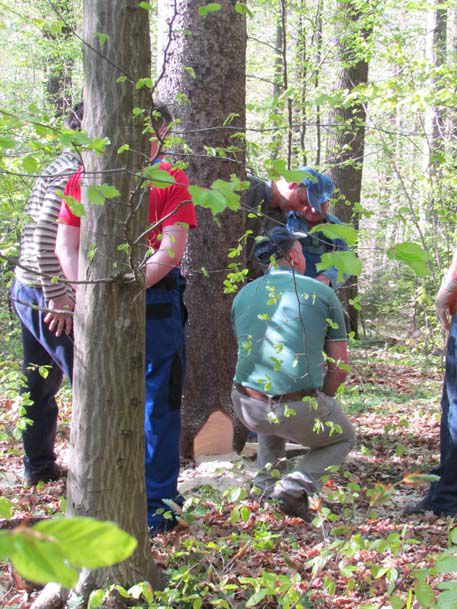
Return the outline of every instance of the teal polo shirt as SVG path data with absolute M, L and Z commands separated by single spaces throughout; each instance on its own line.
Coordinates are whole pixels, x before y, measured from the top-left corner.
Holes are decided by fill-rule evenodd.
M 326 341 L 340 341 L 347 340 L 342 307 L 333 290 L 319 281 L 304 276 L 287 267 L 272 268 L 263 276 L 243 287 L 233 301 L 232 310 L 232 320 L 238 343 L 238 357 L 234 382 L 272 396 L 310 389 L 321 389 L 323 384 L 324 345 Z

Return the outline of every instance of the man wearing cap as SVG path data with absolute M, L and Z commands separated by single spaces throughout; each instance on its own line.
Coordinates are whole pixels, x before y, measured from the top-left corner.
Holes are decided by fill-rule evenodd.
M 254 219 L 249 219 L 247 228 L 253 231 L 254 236 L 263 234 L 272 227 L 284 225 L 292 232 L 301 232 L 300 240 L 306 260 L 306 276 L 316 279 L 335 289 L 343 282 L 338 280 L 338 269 L 334 266 L 318 272 L 317 265 L 325 253 L 348 250 L 347 244 L 342 239 L 326 237 L 322 232 L 309 234 L 310 230 L 320 224 L 342 224 L 337 217 L 328 213 L 328 202 L 334 187 L 332 180 L 327 176 L 309 167 L 301 167 L 300 171 L 306 172 L 301 183 L 289 182 L 283 178 L 273 182 L 265 182 L 249 175 L 250 188 L 247 192 L 247 207 L 255 213 L 260 206 L 261 214 L 259 227 L 259 216 Z M 252 258 L 255 245 L 251 239 L 247 257 Z M 256 266 L 254 271 L 259 274 Z
M 232 395 L 233 405 L 242 422 L 252 431 L 257 432 L 259 445 L 257 463 L 259 470 L 254 483 L 266 497 L 277 498 L 284 513 L 308 519 L 308 496 L 318 491 L 322 483 L 321 478 L 328 466 L 341 464 L 355 443 L 355 435 L 351 424 L 334 397 L 339 386 L 346 380 L 347 372 L 339 365 L 348 363 L 347 341 L 342 307 L 334 291 L 324 284 L 305 276 L 306 261 L 298 238 L 284 227 L 275 227 L 255 246 L 255 255 L 264 265 L 274 260 L 264 276 L 244 286 L 233 301 L 232 318 L 238 345 L 238 357 Z M 284 463 L 285 444 L 288 440 L 307 446 L 311 450 L 287 468 Z M 280 470 L 284 474 L 278 482 L 271 473 L 271 468 Z M 326 361 L 327 366 L 325 376 L 322 371 Z

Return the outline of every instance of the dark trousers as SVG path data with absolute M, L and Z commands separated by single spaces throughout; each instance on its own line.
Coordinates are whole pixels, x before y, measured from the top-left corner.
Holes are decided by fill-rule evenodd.
M 33 422 L 23 431 L 24 463 L 26 469 L 34 473 L 40 473 L 52 468 L 56 458 L 54 451 L 57 424 L 58 410 L 55 397 L 61 385 L 64 373 L 71 382 L 73 371 L 73 339 L 65 334 L 57 338 L 43 321 L 46 313 L 33 307 L 46 308 L 42 289 L 28 286 L 15 279 L 11 293 L 13 307 L 21 322 L 23 352 L 22 370 L 26 383 L 21 389 L 21 394 L 28 393 L 32 404 L 26 407 L 26 417 Z
M 457 316 L 452 316 L 446 355 L 446 367 L 441 405 L 442 412 L 441 416 L 440 439 L 440 465 L 430 473 L 440 476 L 440 480 L 431 484 L 427 499 L 428 507 L 437 513 L 455 516 L 457 512 Z
M 145 471 L 149 526 L 155 529 L 163 517 L 155 512 L 160 508 L 168 510 L 162 499 L 177 499 L 177 485 L 180 463 L 181 400 L 185 368 L 185 338 L 184 327 L 186 315 L 182 297 L 186 281 L 180 275 L 178 269 L 173 269 L 159 285 L 148 289 L 146 293 L 146 358 L 145 381 L 146 394 L 145 405 Z

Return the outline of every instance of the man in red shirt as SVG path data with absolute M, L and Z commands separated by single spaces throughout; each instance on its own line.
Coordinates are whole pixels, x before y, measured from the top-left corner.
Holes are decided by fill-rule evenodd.
M 159 167 L 175 179 L 175 183 L 165 188 L 154 187 L 150 189 L 149 224 L 154 227 L 148 235 L 148 244 L 153 253 L 147 260 L 146 273 L 146 346 L 145 459 L 146 489 L 148 507 L 148 523 L 151 534 L 173 528 L 177 522 L 175 518 L 165 518 L 163 513 L 171 510 L 163 501 L 169 499 L 180 502 L 177 487 L 179 467 L 180 419 L 181 398 L 185 367 L 185 336 L 184 329 L 186 314 L 183 299 L 185 281 L 180 272 L 179 265 L 185 249 L 189 229 L 196 227 L 195 211 L 188 189 L 188 179 L 183 170 L 174 168 L 169 162 L 161 161 Z M 74 215 L 64 201 L 60 212 L 56 251 L 64 271 L 70 280 L 77 280 L 80 227 L 80 218 Z M 64 194 L 72 196 L 76 200 L 81 201 L 80 187 L 83 176 L 81 169 L 71 177 Z M 172 118 L 166 107 L 159 107 L 160 117 L 155 129 L 164 137 Z M 154 160 L 159 150 L 157 142 L 153 142 L 151 155 Z

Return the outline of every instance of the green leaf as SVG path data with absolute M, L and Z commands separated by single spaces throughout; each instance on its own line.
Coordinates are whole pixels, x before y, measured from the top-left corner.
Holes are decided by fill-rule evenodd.
M 246 14 L 247 15 L 253 18 L 254 14 L 250 9 L 249 9 L 247 5 L 241 2 L 236 2 L 235 7 L 236 12 L 242 15 Z
M 237 524 L 240 520 L 240 514 L 238 506 L 236 506 L 232 509 L 231 513 L 230 520 L 232 524 Z
M 90 518 L 76 517 L 69 519 L 59 519 L 41 522 L 36 525 L 33 529 L 54 539 L 68 561 L 77 567 L 96 568 L 108 566 L 123 561 L 132 554 L 137 545 L 137 540 L 111 522 L 98 521 Z
M 403 483 L 412 485 L 423 482 L 428 483 L 437 482 L 441 477 L 433 474 L 412 473 L 405 476 L 402 481 Z
M 192 199 L 195 205 L 199 205 L 212 211 L 213 215 L 216 215 L 226 209 L 226 199 L 220 192 L 197 186 L 190 186 L 189 189 Z
M 245 505 L 240 508 L 240 515 L 243 522 L 246 523 L 248 522 L 250 517 L 251 513 L 250 509 L 246 506 Z
M 387 251 L 387 255 L 390 260 L 397 260 L 409 266 L 417 275 L 422 277 L 427 276 L 430 272 L 427 262 L 429 259 L 429 255 L 418 244 L 411 242 L 405 242 L 395 245 L 388 250 Z
M 91 592 L 87 606 L 87 609 L 96 609 L 101 606 L 104 600 L 105 596 L 105 590 L 103 589 L 98 589 Z
M 108 35 L 104 33 L 96 32 L 94 35 L 97 40 L 99 41 L 101 46 L 103 46 L 109 39 L 109 35 Z
M 196 78 L 196 74 L 195 69 L 189 66 L 187 66 L 183 68 L 184 71 L 189 74 L 190 77 L 195 80 Z
M 83 204 L 79 201 L 70 195 L 64 195 L 63 198 L 66 202 L 70 209 L 72 213 L 78 217 L 81 217 L 85 216 L 85 209 Z
M 155 165 L 150 165 L 143 170 L 143 174 L 153 186 L 160 188 L 166 188 L 172 184 L 176 183 L 175 178 L 169 174 L 166 170 L 161 169 Z
M 101 192 L 99 186 L 92 185 L 87 187 L 87 194 L 89 202 L 89 203 L 97 205 L 103 205 L 105 201 L 105 198 Z
M 104 137 L 102 138 L 94 138 L 88 141 L 87 146 L 87 150 L 91 151 L 95 151 L 98 155 L 102 155 L 105 151 L 105 148 L 111 143 L 108 137 Z
M 436 562 L 436 566 L 439 573 L 452 573 L 457 571 L 457 556 L 449 555 L 443 555 L 439 556 Z
M 8 136 L 1 136 L 0 134 L 0 148 L 8 149 L 13 148 L 16 146 L 16 142 L 12 137 Z
M 30 174 L 36 174 L 37 171 L 39 167 L 39 164 L 36 158 L 31 156 L 26 156 L 22 161 L 22 166 L 25 171 Z
M 113 199 L 120 196 L 121 193 L 114 186 L 104 183 L 100 186 L 100 190 L 103 195 L 106 199 Z
M 126 151 L 128 151 L 130 150 L 130 146 L 127 144 L 123 144 L 125 145 L 120 146 L 117 151 L 117 154 L 121 154 Z
M 439 594 L 437 600 L 437 606 L 436 604 L 437 609 L 455 609 L 457 606 L 457 590 L 453 589 L 446 591 Z
M 309 178 L 313 180 L 317 180 L 314 176 L 308 172 L 301 170 L 288 170 L 286 165 L 286 161 L 282 159 L 275 159 L 271 164 L 271 170 L 268 175 L 273 178 L 281 176 L 290 182 L 297 183 L 301 183 L 305 178 Z
M 65 557 L 57 546 L 50 540 L 43 540 L 32 536 L 33 529 L 15 536 L 15 552 L 10 558 L 14 567 L 22 576 L 31 581 L 39 583 L 57 582 L 68 588 L 72 587 L 76 584 L 78 577 L 77 570 L 67 565 Z
M 12 556 L 15 552 L 14 545 L 14 541 L 13 536 L 10 531 L 0 531 L 0 562 L 7 558 Z
M 144 9 L 145 10 L 152 10 L 152 6 L 149 2 L 145 2 L 143 1 L 138 4 L 139 7 Z
M 198 11 L 200 16 L 205 17 L 207 14 L 220 11 L 222 7 L 219 3 L 210 3 L 205 6 L 199 7 Z
M 12 517 L 12 509 L 11 502 L 7 499 L 4 497 L 0 497 L 0 518 L 9 519 Z
M 258 604 L 268 595 L 269 591 L 265 589 L 261 589 L 256 592 L 250 597 L 246 603 L 246 608 L 253 607 Z
M 153 83 L 151 78 L 147 77 L 146 78 L 142 78 L 137 81 L 136 84 L 136 89 L 140 89 L 145 87 L 151 89 L 152 89 Z
M 148 582 L 141 582 L 137 584 L 128 589 L 128 598 L 133 598 L 137 600 L 143 596 L 148 603 L 152 604 L 153 598 L 153 594 L 151 586 Z
M 354 275 L 359 275 L 362 270 L 362 264 L 361 262 L 352 251 L 338 251 L 334 252 L 328 252 L 324 254 L 321 259 L 321 262 L 316 265 L 318 271 L 333 267 L 338 268 L 338 280 L 341 281 L 343 274 Z
M 342 239 L 350 246 L 354 245 L 357 241 L 358 236 L 357 231 L 355 228 L 347 224 L 336 224 L 326 223 L 317 225 L 310 230 L 310 234 L 321 232 L 328 238 L 333 239 Z
M 423 580 L 417 580 L 415 587 L 415 595 L 418 602 L 422 609 L 428 609 L 435 606 L 435 598 L 433 590 L 430 585 Z
M 64 26 L 64 23 L 61 21 L 53 21 L 49 26 L 49 33 L 53 36 L 57 36 L 61 34 Z
M 211 186 L 211 188 L 223 194 L 226 199 L 227 205 L 230 209 L 234 211 L 238 211 L 240 207 L 240 195 L 233 191 L 239 188 L 239 184 L 218 179 Z

